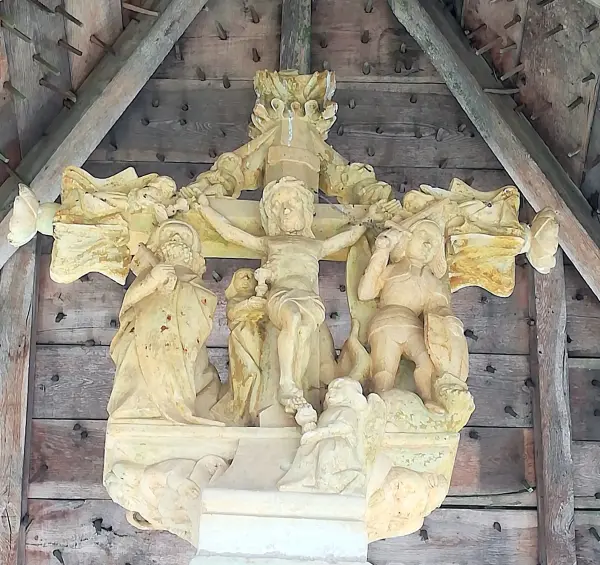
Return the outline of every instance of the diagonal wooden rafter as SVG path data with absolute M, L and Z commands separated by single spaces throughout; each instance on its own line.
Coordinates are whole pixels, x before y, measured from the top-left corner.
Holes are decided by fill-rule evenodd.
M 600 297 L 600 225 L 584 197 L 526 119 L 514 111 L 515 103 L 507 96 L 487 94 L 484 89 L 502 88 L 502 84 L 495 78 L 485 61 L 471 51 L 457 23 L 444 13 L 442 5 L 435 0 L 388 0 L 395 16 L 420 45 L 468 116 L 523 194 L 536 211 L 548 206 L 556 212 L 560 223 L 560 244 L 596 296 Z
M 160 17 L 140 16 L 138 22 L 133 19 L 113 46 L 117 56 L 106 55 L 88 77 L 77 93 L 78 103 L 70 110 L 64 109 L 52 124 L 49 135 L 42 139 L 25 157 L 17 168 L 17 174 L 28 183 L 41 202 L 54 201 L 60 193 L 60 181 L 63 169 L 70 165 L 81 166 L 93 151 L 143 87 L 183 33 L 206 4 L 208 0 L 161 0 L 156 7 Z M 17 250 L 7 242 L 10 209 L 18 190 L 18 182 L 13 177 L 0 186 L 0 195 L 4 197 L 0 212 L 0 269 Z

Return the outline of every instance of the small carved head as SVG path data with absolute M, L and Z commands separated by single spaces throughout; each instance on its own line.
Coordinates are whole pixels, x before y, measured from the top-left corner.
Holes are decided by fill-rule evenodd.
M 158 255 L 159 259 L 164 262 L 173 265 L 179 265 L 184 266 L 201 275 L 205 270 L 205 261 L 201 254 L 201 246 L 199 237 L 196 231 L 188 224 L 182 221 L 176 220 L 168 220 L 160 225 L 151 237 L 148 243 L 148 248 Z
M 325 400 L 325 407 L 328 408 L 334 406 L 344 406 L 352 408 L 357 411 L 361 411 L 366 410 L 368 406 L 367 401 L 362 392 L 362 387 L 358 381 L 346 377 L 344 378 L 338 378 L 334 380 L 329 384 Z
M 445 254 L 443 233 L 437 223 L 431 220 L 424 219 L 417 222 L 410 228 L 411 236 L 402 238 L 391 253 L 391 258 L 394 263 L 404 257 L 416 261 L 425 265 L 429 265 L 432 271 L 437 278 L 443 277 L 447 269 Z
M 528 249 L 526 253 L 527 258 L 532 266 L 539 272 L 547 275 L 556 264 L 556 255 L 558 248 L 559 225 L 555 213 L 547 207 L 535 216 L 531 225 L 528 236 Z
M 176 191 L 176 184 L 174 180 L 169 177 L 161 176 L 152 180 L 145 185 L 139 188 L 133 190 L 129 193 L 128 198 L 129 204 L 132 211 L 138 211 L 145 208 L 152 207 L 158 204 L 166 205 L 174 195 Z
M 307 188 L 303 182 L 291 177 L 283 177 L 282 179 L 269 183 L 264 189 L 260 205 L 261 221 L 266 234 L 270 236 L 283 235 L 301 235 L 305 237 L 315 238 L 311 228 L 314 212 L 314 194 Z
M 240 297 L 247 298 L 253 296 L 255 293 L 257 282 L 254 275 L 254 269 L 248 268 L 237 269 L 233 275 L 230 285 L 227 288 L 225 292 L 225 296 L 227 300 L 232 300 L 230 299 Z

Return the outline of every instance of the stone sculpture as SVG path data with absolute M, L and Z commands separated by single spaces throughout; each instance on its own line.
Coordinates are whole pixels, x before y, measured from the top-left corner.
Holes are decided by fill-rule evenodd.
M 336 115 L 334 75 L 328 71 L 302 77 L 296 73 L 260 71 L 255 78 L 256 99 L 247 144 L 218 158 L 212 168 L 178 191 L 173 180 L 153 174 L 139 178 L 131 168 L 108 179 L 97 179 L 72 166 L 63 173 L 62 204 L 39 204 L 28 187 L 21 187 L 11 220 L 11 243 L 22 246 L 38 231 L 54 236 L 51 277 L 58 282 L 70 282 L 89 272 L 100 272 L 123 284 L 130 271 L 137 277 L 127 290 L 120 315 L 120 327 L 109 348 L 116 367 L 106 438 L 104 483 L 112 499 L 125 508 L 135 527 L 168 530 L 196 545 L 195 565 L 219 564 L 232 559 L 262 565 L 282 564 L 366 564 L 367 541 L 414 532 L 447 495 L 460 432 L 475 408 L 468 386 L 468 350 L 461 323 L 452 312 L 451 293 L 474 284 L 503 297 L 513 292 L 516 255 L 525 253 L 533 267 L 545 274 L 554 266 L 559 226 L 552 210 L 542 210 L 529 225 L 519 222 L 519 193 L 513 186 L 481 193 L 455 178 L 448 190 L 423 185 L 398 201 L 369 165 L 348 162 L 325 142 Z M 237 270 L 226 292 L 229 375 L 218 375 L 206 350 L 218 298 L 203 285 L 204 257 L 259 258 L 260 268 Z M 320 260 L 345 261 L 352 329 L 337 360 L 319 288 Z M 263 189 L 260 202 L 239 200 L 242 191 Z M 314 203 L 319 189 L 327 203 Z

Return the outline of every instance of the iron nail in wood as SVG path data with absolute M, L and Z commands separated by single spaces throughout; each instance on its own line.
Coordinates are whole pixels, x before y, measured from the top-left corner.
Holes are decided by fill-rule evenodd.
M 50 8 L 38 0 L 28 0 L 31 4 L 35 6 L 39 9 L 46 13 L 48 13 L 52 14 L 53 12 Z
M 596 75 L 592 72 L 590 72 L 587 76 L 583 77 L 581 82 L 584 83 L 589 82 L 595 79 L 596 77 Z
M 14 23 L 8 16 L 4 15 L 0 15 L 0 23 L 3 28 L 7 29 L 21 39 L 28 43 L 32 43 L 32 39 L 24 33 L 18 29 Z
M 501 82 L 502 81 L 507 80 L 507 79 L 524 70 L 524 64 L 522 63 L 517 65 L 512 69 L 508 71 L 500 77 Z
M 600 24 L 599 23 L 597 19 L 595 19 L 592 23 L 585 28 L 586 30 L 586 31 L 590 32 L 593 31 L 598 28 Z
M 407 45 L 403 42 L 402 42 L 399 49 L 400 53 L 405 54 L 407 51 Z
M 319 42 L 321 48 L 327 48 L 328 44 L 328 42 L 326 34 L 323 34 L 323 35 L 320 40 L 320 44 Z
M 584 100 L 583 97 L 580 96 L 577 98 L 567 106 L 570 111 L 574 110 L 576 108 L 582 104 L 583 104 Z
M 371 67 L 369 63 L 368 62 L 364 62 L 366 63 L 363 63 L 362 70 L 363 74 L 366 75 L 370 74 L 371 70 Z
M 72 23 L 80 27 L 83 27 L 83 22 L 82 22 L 67 11 L 66 10 L 62 5 L 58 5 L 54 10 L 55 13 L 62 15 L 66 19 Z
M 254 62 L 258 62 L 262 59 L 261 58 L 256 48 L 252 48 L 252 58 Z
M 141 14 L 150 16 L 155 17 L 159 17 L 160 13 L 154 10 L 147 9 L 131 4 L 127 2 L 123 2 L 122 5 L 123 9 Z
M 469 37 L 482 30 L 487 28 L 487 24 L 483 23 L 476 28 L 472 30 L 465 29 L 464 31 L 465 37 Z
M 581 147 L 579 147 L 567 153 L 567 156 L 570 158 L 574 157 L 580 153 L 581 151 Z
M 78 56 L 82 56 L 83 52 L 71 45 L 63 39 L 59 39 L 57 43 L 59 46 L 68 51 Z
M 116 53 L 113 47 L 107 44 L 101 40 L 94 34 L 93 33 L 90 37 L 90 42 L 102 48 L 106 54 L 107 53 L 116 56 Z
M 544 33 L 544 37 L 547 38 L 551 37 L 556 34 L 565 29 L 563 24 L 559 24 L 555 26 L 555 27 L 548 31 Z
M 367 0 L 364 5 L 364 9 L 365 13 L 372 13 L 373 9 L 373 0 Z
M 223 40 L 227 40 L 228 38 L 228 34 L 227 32 L 219 21 L 216 21 L 215 24 L 217 31 L 219 39 Z
M 475 55 L 479 56 L 485 53 L 503 42 L 503 37 L 499 36 L 485 45 L 475 51 Z
M 600 542 L 600 535 L 594 526 L 589 528 L 589 532 L 596 540 L 596 541 Z
M 505 23 L 503 27 L 507 30 L 521 22 L 522 20 L 520 15 L 516 14 L 509 22 Z
M 58 69 L 46 60 L 38 53 L 37 53 L 32 56 L 33 60 L 52 74 L 56 76 L 60 76 L 60 70 Z
M 488 94 L 505 95 L 512 95 L 517 94 L 521 91 L 520 90 L 519 88 L 484 88 L 484 92 Z
M 513 42 L 513 43 L 510 44 L 502 47 L 499 49 L 499 53 L 502 54 L 503 54 L 509 51 L 518 49 L 517 48 L 517 44 Z
M 199 80 L 201 81 L 205 81 L 206 79 L 206 75 L 204 71 L 199 67 L 197 67 L 196 72 L 196 74 Z
M 328 60 L 324 60 L 322 64 L 323 70 L 326 71 L 330 69 L 330 66 Z
M 222 80 L 224 88 L 227 89 L 229 89 L 231 85 L 230 81 L 227 75 L 228 74 L 223 74 Z
M 47 88 L 59 94 L 75 103 L 77 102 L 77 97 L 75 93 L 70 90 L 65 90 L 55 85 L 49 81 L 45 78 L 41 78 L 39 81 L 40 86 Z
M 3 83 L 3 88 L 8 92 L 9 92 L 18 99 L 24 101 L 26 100 L 26 96 L 13 86 L 11 82 L 7 81 Z
M 541 1 L 537 2 L 537 6 L 542 7 L 543 7 L 552 3 L 555 0 L 539 0 Z
M 342 125 L 340 125 L 337 130 L 337 134 L 338 136 L 342 136 L 344 133 L 344 126 Z
M 364 30 L 361 35 L 361 43 L 366 44 L 368 43 L 370 39 L 370 35 L 369 30 Z
M 259 15 L 253 5 L 250 5 L 249 10 L 251 15 L 251 19 L 254 24 L 256 24 L 260 23 L 260 19 Z
M 0 161 L 6 164 L 10 163 L 9 162 L 9 158 L 4 155 L 0 152 Z

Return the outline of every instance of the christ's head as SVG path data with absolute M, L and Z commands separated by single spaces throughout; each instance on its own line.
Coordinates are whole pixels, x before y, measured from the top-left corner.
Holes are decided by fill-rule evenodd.
M 308 190 L 303 182 L 291 177 L 285 177 L 277 181 L 273 181 L 264 188 L 263 195 L 260 203 L 261 221 L 266 234 L 270 236 L 283 235 L 300 235 L 306 237 L 315 238 L 311 228 L 314 214 L 314 194 Z

